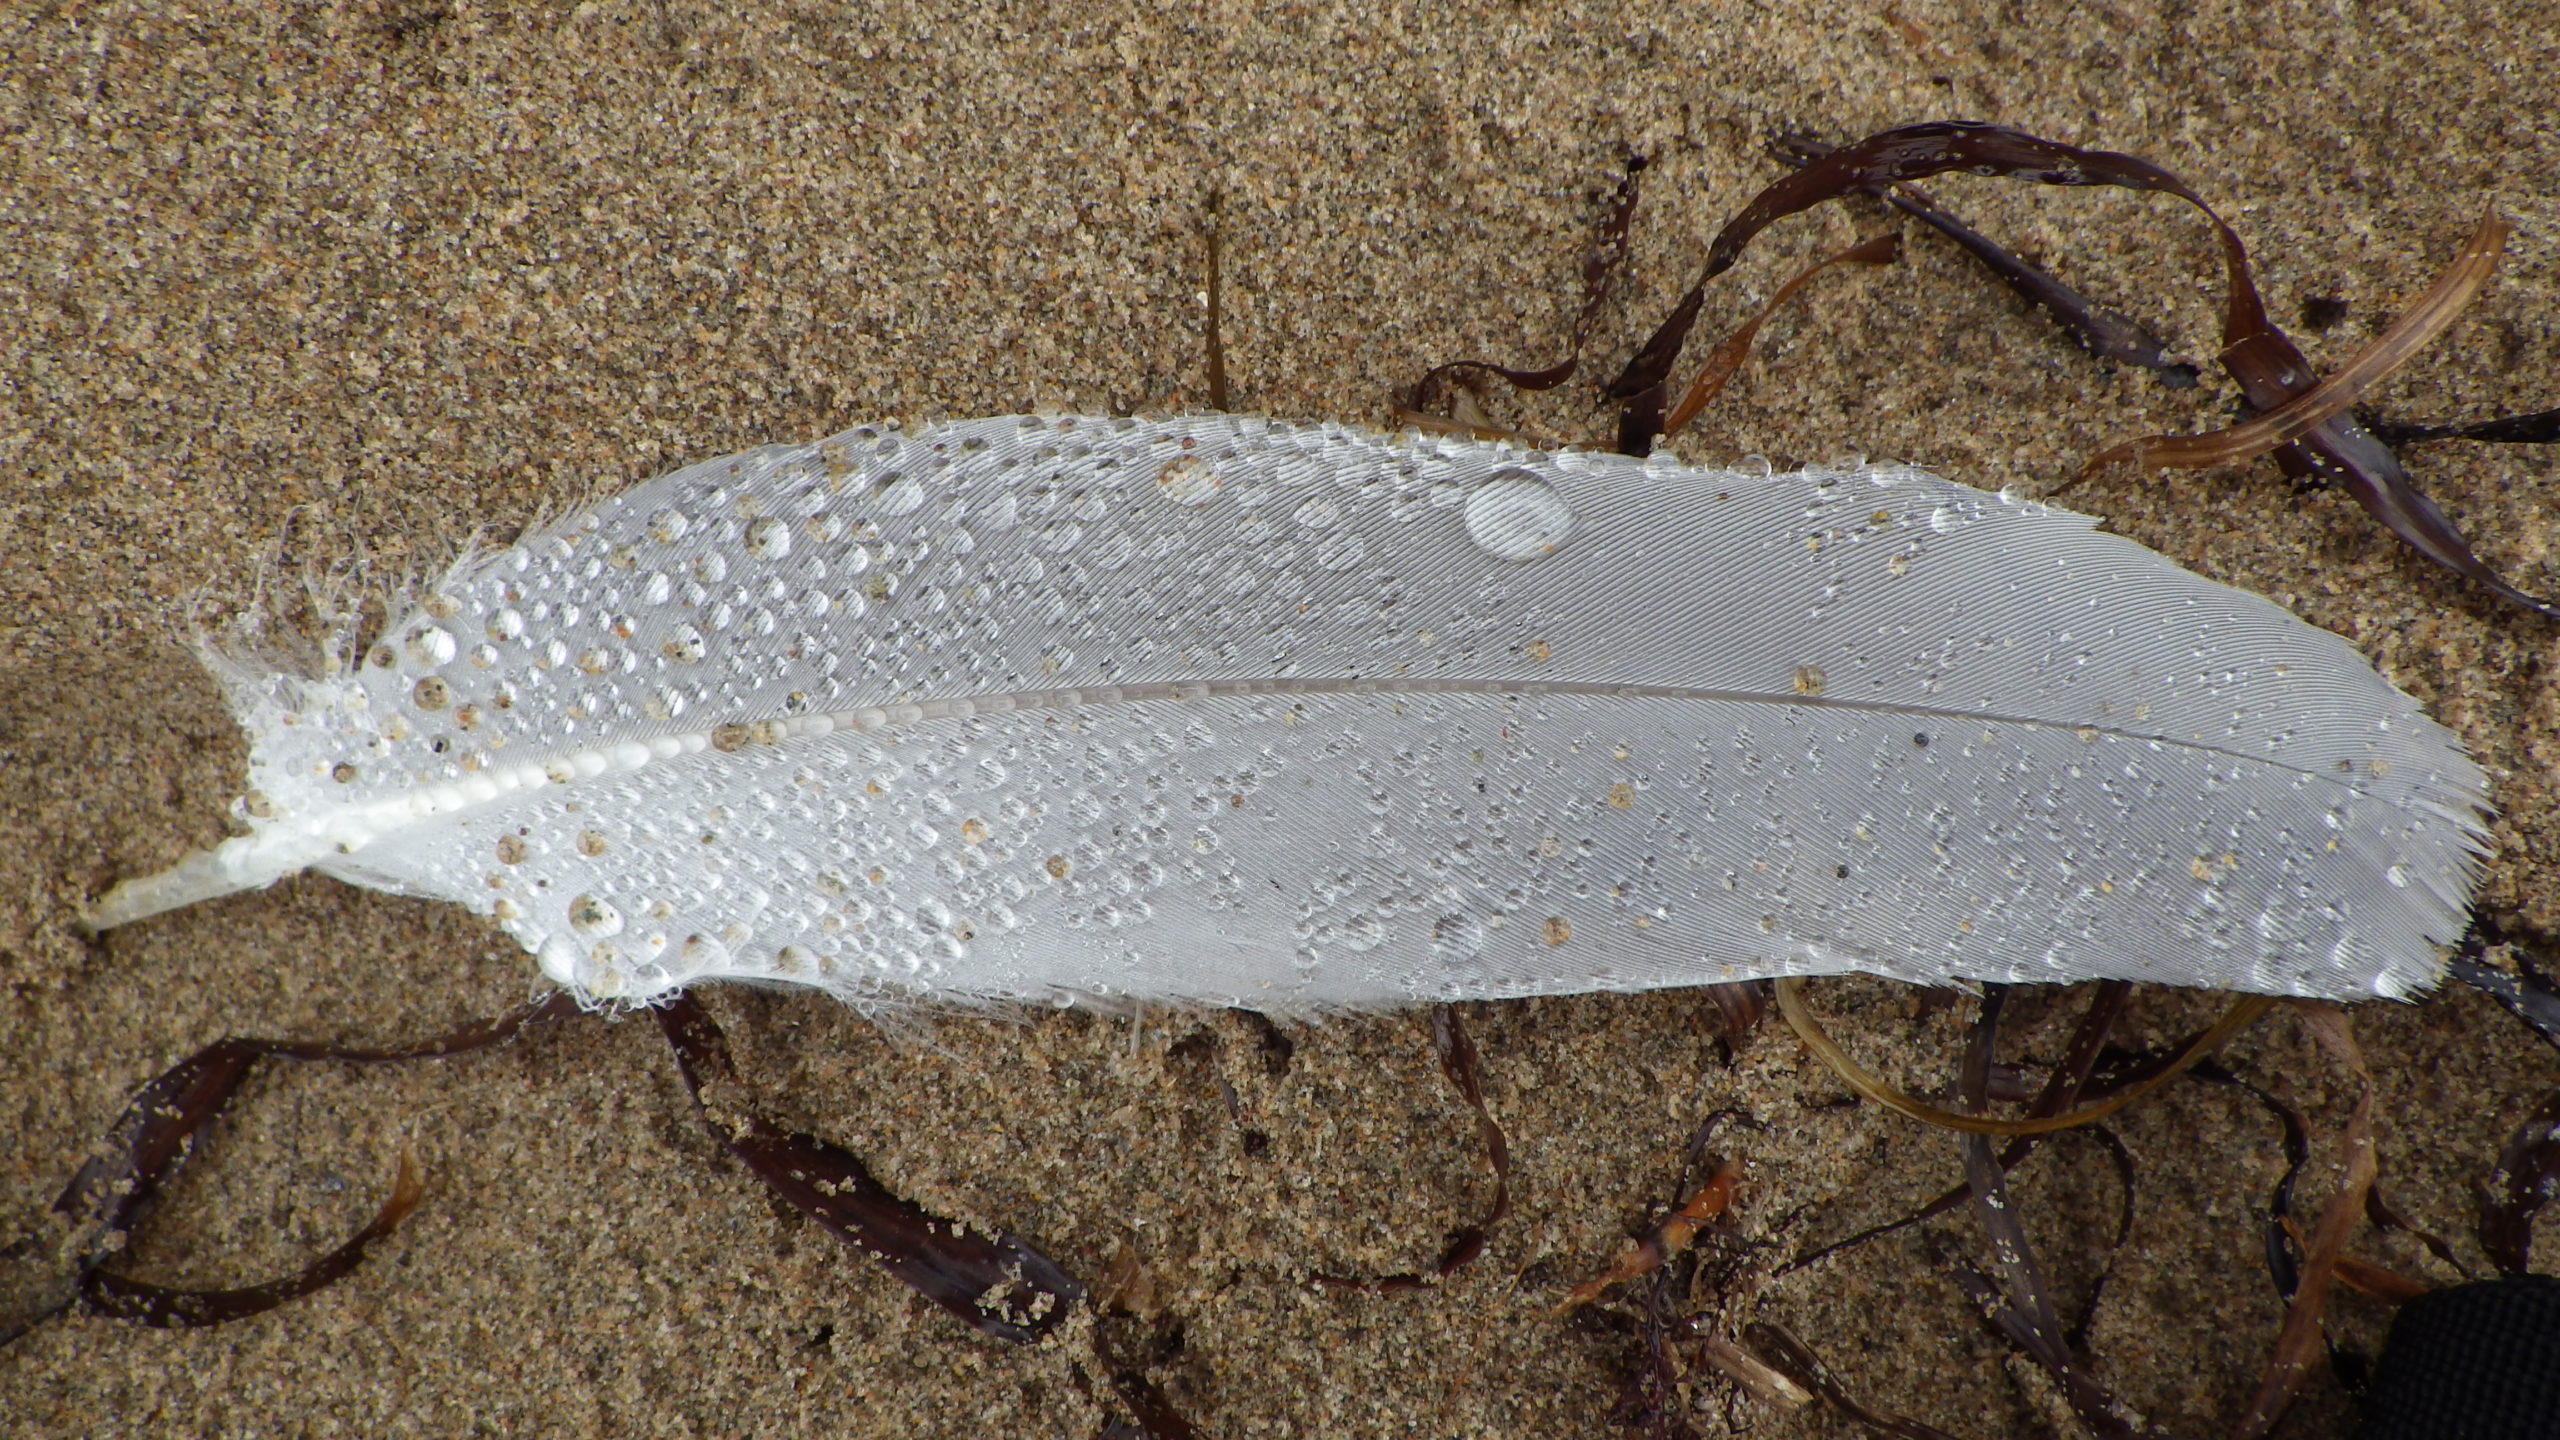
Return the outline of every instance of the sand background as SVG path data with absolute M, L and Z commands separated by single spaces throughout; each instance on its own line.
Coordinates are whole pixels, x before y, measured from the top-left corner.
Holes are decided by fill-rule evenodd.
M 202 1043 L 233 1033 L 389 1041 L 502 1009 L 534 989 L 530 961 L 465 915 L 304 880 L 84 942 L 70 926 L 83 897 L 221 837 L 243 750 L 179 636 L 197 606 L 306 612 L 305 579 L 433 570 L 470 537 L 694 459 L 882 418 L 1197 407 L 1205 197 L 1223 193 L 1236 407 L 1382 424 L 1386 392 L 1446 358 L 1552 359 L 1578 294 L 1578 262 L 1628 149 L 1653 157 L 1629 290 L 1606 332 L 1610 370 L 1693 276 L 1705 234 L 1778 171 L 1761 147 L 1787 128 L 1840 138 L 1915 119 L 1984 118 L 2148 155 L 2215 197 L 2252 244 L 2270 306 L 2335 365 L 2420 293 L 2493 196 L 2518 225 L 2502 276 L 2459 328 L 2381 392 L 2393 417 L 2475 416 L 2560 404 L 2560 131 L 2550 99 L 2560 7 L 2524 4 L 1981 3 L 1244 7 L 392 3 L 288 6 L 7 5 L 0 37 L 0 1221 L 39 1211 L 134 1085 Z M 1490 1097 L 1518 1152 L 1520 1209 L 1476 1268 L 1438 1293 L 1381 1297 L 1309 1289 L 1311 1269 L 1398 1270 L 1426 1260 L 1485 1193 L 1472 1131 L 1411 1015 L 1305 1029 L 1284 1075 L 1236 1017 L 1184 1015 L 951 1023 L 895 1044 L 818 995 L 714 998 L 768 1106 L 863 1152 L 892 1185 L 947 1214 L 1011 1225 L 1089 1278 L 1125 1247 L 1143 1259 L 1176 1354 L 1153 1372 L 1210 1436 L 1600 1435 L 1635 1346 L 1621 1324 L 1543 1315 L 1667 1194 L 1692 1127 L 1726 1106 L 1757 1118 L 1725 1147 L 1751 1164 L 1745 1271 L 1899 1211 L 1959 1173 L 1949 1140 L 1859 1106 L 1776 1031 L 1728 1067 L 1696 996 L 1596 997 L 1475 1009 Z M 369 1215 L 403 1150 L 427 1173 L 427 1203 L 350 1283 L 260 1319 L 186 1334 L 68 1318 L 0 1353 L 0 1432 L 16 1435 L 1095 1435 L 1107 1418 L 1081 1338 L 1024 1351 L 977 1339 L 762 1193 L 697 1125 L 653 1025 L 583 1022 L 452 1064 L 263 1070 L 140 1237 L 128 1269 L 182 1284 L 244 1283 L 299 1264 Z M 1901 457 L 1978 485 L 2047 488 L 2115 438 L 2222 423 L 2232 387 L 2177 392 L 2085 357 L 1931 237 L 1903 266 L 1825 283 L 1682 448 L 1692 459 Z M 2553 628 L 2417 563 L 2339 496 L 2297 492 L 2265 465 L 2144 480 L 2120 471 L 2075 496 L 2118 530 L 2350 636 L 2475 747 L 2503 805 L 2486 903 L 2539 925 L 2560 921 Z M 2116 1127 L 2142 1164 L 2141 1217 L 2089 1341 L 2097 1374 L 2164 1423 L 2201 1430 L 2238 1413 L 2277 1325 L 2249 1214 L 2280 1167 L 2272 1125 L 2230 1094 L 2185 1086 Z M 2055 1413 L 1908 1237 L 1700 1306 L 1793 1325 L 1868 1395 L 1967 1436 L 2056 1433 Z M 2492 1005 L 2467 992 L 2354 1014 L 2382 1075 L 2386 1189 L 2470 1258 L 2468 1184 L 2560 1066 Z M 1965 215 L 2211 358 L 2219 289 L 2203 230 L 2172 202 L 1953 179 L 1938 188 Z M 2416 473 L 2520 584 L 2560 591 L 2551 455 L 2448 445 L 2412 453 Z M 2027 1169 L 2021 1205 L 2075 1297 L 2117 1189 L 2097 1150 L 2068 1140 Z M 1949 1073 L 1961 1020 L 1877 983 L 1817 989 L 1860 1049 L 1915 1085 Z M 1709 326 L 1737 317 L 1807 257 L 1894 223 L 1853 205 L 1781 225 L 1715 293 Z M 2348 1092 L 2283 1018 L 2232 1051 L 2333 1136 Z M 1600 438 L 1607 425 L 1580 385 L 1508 412 L 1548 434 Z M 1702 1432 L 1846 1433 L 1722 1400 L 1710 1385 Z M 2152 993 L 2129 1028 L 2154 1039 L 2199 1023 L 2210 998 Z M 2324 1374 L 2290 1434 L 2334 1434 L 2352 1408 Z M 2433 1282 L 2453 1274 L 2398 1240 L 2362 1249 Z M 2382 1312 L 2348 1300 L 2338 1333 L 2370 1346 Z M 2050 1059 L 2060 1020 L 2023 1027 L 2011 1053 Z

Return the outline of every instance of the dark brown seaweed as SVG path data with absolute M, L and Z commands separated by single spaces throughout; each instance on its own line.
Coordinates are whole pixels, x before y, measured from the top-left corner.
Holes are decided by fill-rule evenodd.
M 2502 927 L 2485 918 L 2477 919 L 2449 962 L 2447 971 L 2455 978 L 2489 994 L 2554 1048 L 2560 1050 L 2560 987 L 2539 969 L 2520 948 L 2514 948 Z M 2490 949 L 2508 946 L 2504 965 L 2493 962 Z
M 1965 1134 L 1961 1142 L 1974 1213 L 1991 1243 L 1993 1264 L 1989 1278 L 1961 1265 L 1956 1273 L 1994 1328 L 2050 1376 L 2085 1425 L 2100 1436 L 2132 1436 L 2142 1433 L 2118 1401 L 2091 1378 L 2072 1352 L 2048 1282 L 2006 1188 L 2006 1172 L 1995 1157 L 1987 1134 Z M 1978 1018 L 1964 1057 L 1960 1089 L 1971 1111 L 1984 1113 L 2000 1014 L 2009 987 L 1986 984 Z
M 2395 1231 L 2409 1235 L 2449 1268 L 2469 1279 L 2472 1271 L 2457 1256 L 2447 1241 L 2417 1225 L 2388 1202 L 2378 1183 L 2367 1194 L 2365 1211 L 2367 1220 L 2376 1230 L 2386 1232 Z
M 2546 1094 L 2507 1140 L 2486 1183 L 2480 1187 L 2477 1238 L 2502 1276 L 2529 1274 L 2533 1222 L 2560 1187 L 2560 1089 Z
M 1134 1433 L 1148 1440 L 1199 1440 L 1203 1433 L 1180 1412 L 1162 1386 L 1147 1374 L 1148 1357 L 1140 1352 L 1145 1349 L 1179 1349 L 1178 1330 L 1173 1344 L 1168 1348 L 1160 1336 L 1151 1348 L 1132 1341 L 1129 1334 L 1144 1327 L 1125 1315 L 1105 1315 L 1094 1331 L 1094 1349 L 1114 1392 L 1134 1422 Z
M 2289 377 L 2307 370 L 2299 353 L 2272 328 L 2234 340 L 2224 351 L 2224 365 L 2241 383 L 2257 416 L 2222 430 L 2194 435 L 2145 437 L 2117 445 L 2089 460 L 2084 475 L 2125 460 L 2147 468 L 2197 468 L 2240 463 L 2285 446 L 2338 418 L 2356 423 L 2346 414 L 2367 389 L 2389 376 L 2452 326 L 2494 272 L 2511 229 L 2501 216 L 2490 210 L 2434 285 L 2381 335 L 2327 377 L 2299 388 Z
M 2374 1085 L 2343 1011 L 2324 1002 L 2296 1001 L 2294 1006 L 2306 1029 L 2358 1081 L 2358 1096 L 2340 1139 L 2347 1170 L 2304 1242 L 2300 1280 L 2281 1326 L 2259 1389 L 2232 1433 L 2240 1440 L 2255 1440 L 2272 1432 L 2290 1406 L 2323 1348 L 2322 1319 L 2335 1284 L 2339 1260 L 2364 1206 L 2364 1196 L 2375 1180 L 2377 1164 L 2373 1136 Z
M 2250 273 L 2245 248 L 2237 235 L 2202 198 L 2166 170 L 2131 156 L 2069 146 L 1998 126 L 1972 122 L 1936 122 L 1885 131 L 1832 151 L 1766 188 L 1715 237 L 1702 277 L 1681 303 L 1692 314 L 1708 280 L 1728 269 L 1754 236 L 1777 220 L 1835 198 L 1956 170 L 2065 186 L 2104 185 L 2170 194 L 2195 205 L 2213 227 L 2224 254 L 2227 288 L 2221 364 L 2260 413 L 2282 409 L 2320 384 L 2302 351 L 2269 320 Z M 2458 528 L 2413 482 L 2387 449 L 2348 414 L 2334 414 L 2285 439 L 2277 458 L 2288 474 L 2315 476 L 2337 484 L 2411 548 L 2517 604 L 2544 614 L 2560 614 L 2547 603 L 2517 589 L 2477 558 Z M 1674 362 L 1688 326 L 1665 324 L 1626 375 L 1611 394 L 1636 394 L 1648 373 L 1656 384 Z M 2274 434 L 2310 411 L 2298 411 L 2266 429 Z
M 1749 357 L 1758 333 L 1767 320 L 1815 278 L 1835 266 L 1846 264 L 1868 266 L 1894 263 L 1900 256 L 1900 235 L 1889 232 L 1834 254 L 1802 270 L 1785 282 L 1757 313 L 1718 344 L 1695 379 L 1659 427 L 1660 436 L 1676 435 L 1719 393 Z
M 1809 1347 L 1779 1325 L 1757 1321 L 1745 1327 L 1741 1337 L 1751 1352 L 1806 1390 L 1820 1397 L 1836 1412 L 1885 1440 L 1956 1440 L 1949 1433 L 1917 1421 L 1870 1407 L 1855 1399 L 1840 1380 Z
M 2393 446 L 2449 440 L 2515 444 L 2560 444 L 2560 408 L 2481 421 L 2443 424 L 2369 422 L 2367 427 L 2378 440 Z
M 1229 394 L 1223 331 L 1221 196 L 1214 191 L 1207 197 L 1203 230 L 1205 253 L 1206 299 L 1204 325 L 1206 385 L 1210 410 L 1223 412 L 1229 409 Z
M 2059 1063 L 2029 1107 L 2031 1118 L 2067 1113 L 2087 1093 L 2110 1094 L 2148 1078 L 2148 1073 L 2124 1077 L 2116 1084 L 2090 1093 L 2090 1079 L 2105 1049 L 2108 1036 L 2132 997 L 2132 983 L 2110 980 L 2093 986 L 2088 1005 Z M 1969 1182 L 1956 1185 L 1910 1213 L 1804 1253 L 1780 1265 L 1773 1273 L 1783 1275 L 1953 1210 L 1974 1198 Z M 1999 1154 L 1998 1162 L 2003 1171 L 2014 1170 L 2040 1147 L 2045 1135 L 2013 1136 Z M 2127 1176 L 2127 1207 L 2131 1204 L 2132 1180 Z
M 1806 976 L 1791 976 L 1774 980 L 1772 991 L 1781 1012 L 1805 1046 L 1864 1098 L 1928 1124 L 1968 1133 L 2014 1136 L 2047 1134 L 2089 1124 L 2141 1099 L 2182 1069 L 2204 1058 L 2258 1019 L 2277 1002 L 2264 994 L 2235 996 L 2220 1020 L 2169 1066 L 2124 1089 L 2065 1114 L 2008 1119 L 1946 1110 L 1922 1101 L 1884 1082 L 1855 1061 L 1829 1034 L 1805 996 Z
M 1716 982 L 1699 988 L 1716 1010 L 1728 1059 L 1745 1049 L 1764 1017 L 1768 1007 L 1768 986 L 1766 981 Z
M 1455 1006 L 1435 1005 L 1431 1018 L 1435 1051 L 1443 1073 L 1475 1115 L 1479 1138 L 1495 1180 L 1493 1196 L 1479 1220 L 1454 1231 L 1431 1269 L 1370 1279 L 1330 1274 L 1316 1275 L 1316 1282 L 1334 1288 L 1360 1289 L 1383 1293 L 1413 1290 L 1436 1285 L 1477 1258 L 1488 1243 L 1491 1230 L 1509 1213 L 1511 1162 L 1506 1134 L 1490 1112 L 1482 1093 L 1478 1052 Z
M 2164 386 L 2177 389 L 2193 388 L 2199 381 L 2196 366 L 2169 358 L 2165 343 L 2135 322 L 2093 302 L 2057 277 L 1971 228 L 1915 185 L 1863 186 L 1859 191 L 1928 224 L 1958 245 L 2028 303 L 2038 309 L 2090 354 L 2151 370 Z M 1782 161 L 1800 167 L 1831 152 L 1835 147 L 1806 136 L 1788 135 L 1771 144 L 1771 152 Z
M 823 1138 L 785 1130 L 739 1102 L 743 1091 L 723 1033 L 697 999 L 681 993 L 654 1011 L 705 1122 L 727 1149 L 775 1194 L 887 1268 L 898 1279 L 985 1335 L 1027 1345 L 1044 1337 L 1066 1320 L 1084 1288 L 1054 1262 L 1009 1232 L 986 1233 L 935 1216 L 880 1185 L 856 1156 Z
M 1606 217 L 1583 265 L 1584 294 L 1568 338 L 1567 353 L 1561 362 L 1539 369 L 1513 368 L 1486 361 L 1466 360 L 1444 363 L 1428 371 L 1405 398 L 1399 411 L 1426 412 L 1437 402 L 1450 380 L 1473 375 L 1492 375 L 1522 391 L 1543 391 L 1564 383 L 1577 371 L 1581 355 L 1605 310 L 1615 279 L 1629 255 L 1629 231 L 1640 195 L 1640 178 L 1649 163 L 1643 156 L 1630 155 Z
M 388 1236 L 424 1196 L 424 1187 L 408 1157 L 403 1155 L 390 1193 L 373 1219 L 342 1244 L 291 1277 L 250 1286 L 211 1290 L 183 1289 L 127 1278 L 100 1269 L 92 1273 L 84 1290 L 85 1306 L 91 1313 L 162 1328 L 195 1328 L 251 1317 L 323 1289 L 357 1268 L 370 1244 Z
M 391 1197 L 354 1237 L 294 1275 L 261 1285 L 195 1292 L 116 1276 L 102 1269 L 182 1161 L 194 1136 L 224 1110 L 255 1062 L 263 1058 L 379 1064 L 459 1055 L 503 1043 L 529 1025 L 577 1012 L 567 996 L 556 995 L 415 1043 L 387 1048 L 233 1037 L 207 1045 L 142 1087 L 51 1206 L 48 1229 L 19 1239 L 0 1254 L 0 1346 L 74 1304 L 101 1314 L 167 1327 L 210 1325 L 247 1317 L 318 1290 L 354 1269 L 369 1244 L 390 1232 L 418 1199 L 417 1179 L 404 1157 Z

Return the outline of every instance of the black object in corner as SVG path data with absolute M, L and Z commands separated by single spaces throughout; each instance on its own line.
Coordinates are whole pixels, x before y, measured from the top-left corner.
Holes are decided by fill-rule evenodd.
M 2529 1274 L 2441 1289 L 2407 1303 L 2394 1321 L 2368 1397 L 2367 1414 L 2356 1440 L 2560 1440 L 2560 1278 Z

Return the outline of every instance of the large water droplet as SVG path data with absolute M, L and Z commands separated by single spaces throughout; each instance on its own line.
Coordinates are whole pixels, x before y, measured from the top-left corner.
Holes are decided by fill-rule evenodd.
M 1194 507 L 1206 504 L 1216 493 L 1219 487 L 1217 476 L 1205 462 L 1196 456 L 1182 455 L 1168 462 L 1160 469 L 1156 478 L 1159 495 L 1177 504 Z
M 791 533 L 789 525 L 780 518 L 766 517 L 753 522 L 746 528 L 745 547 L 749 554 L 765 560 L 779 560 L 788 555 L 791 545 Z
M 569 918 L 572 929 L 585 936 L 599 938 L 617 934 L 623 929 L 624 919 L 619 910 L 600 897 L 582 894 L 573 899 L 569 908 Z
M 1475 916 L 1466 914 L 1448 914 L 1435 921 L 1432 928 L 1432 951 L 1446 965 L 1468 965 L 1473 963 L 1488 943 L 1489 932 L 1482 920 Z
M 423 624 L 410 629 L 403 639 L 403 649 L 412 664 L 421 668 L 436 668 L 449 662 L 456 653 L 456 642 L 453 636 L 439 625 Z
M 926 498 L 924 487 L 914 479 L 898 479 L 881 490 L 878 497 L 879 507 L 884 514 L 893 516 L 909 514 L 922 506 Z
M 1514 468 L 1497 472 L 1469 495 L 1462 512 L 1469 537 L 1487 553 L 1504 560 L 1526 563 L 1554 552 L 1570 533 L 1576 521 L 1562 497 L 1545 481 L 1529 471 Z

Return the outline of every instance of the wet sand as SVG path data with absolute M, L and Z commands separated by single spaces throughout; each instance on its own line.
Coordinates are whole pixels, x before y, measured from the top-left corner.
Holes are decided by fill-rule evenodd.
M 2500 278 L 2460 326 L 2377 394 L 2392 418 L 2470 417 L 2560 404 L 2560 136 L 2547 102 L 2555 8 L 2094 5 L 2034 28 L 1955 2 L 1826 9 L 1812 25 L 1746 6 L 1200 10 L 487 5 L 401 0 L 304 11 L 90 8 L 0 19 L 0 802 L 0 1221 L 38 1212 L 136 1084 L 229 1033 L 390 1041 L 503 1009 L 536 987 L 528 958 L 471 917 L 307 879 L 85 941 L 71 927 L 82 898 L 221 836 L 243 749 L 181 638 L 192 614 L 263 606 L 289 631 L 323 594 L 435 570 L 468 541 L 693 459 L 882 418 L 1202 406 L 1200 222 L 1222 194 L 1236 408 L 1383 425 L 1388 391 L 1453 357 L 1548 364 L 1570 323 L 1585 245 L 1629 149 L 1652 157 L 1629 286 L 1596 365 L 1611 370 L 1693 277 L 1705 235 L 1778 170 L 1762 147 L 1790 128 L 1838 139 L 1921 118 L 1983 118 L 2151 157 L 2217 201 L 2251 244 L 2270 309 L 2324 366 L 2343 361 L 2424 289 L 2491 198 L 2518 227 Z M 1697 996 L 1601 997 L 1474 1008 L 1489 1098 L 1516 1148 L 1518 1208 L 1479 1263 L 1441 1291 L 1381 1297 L 1310 1288 L 1315 1270 L 1394 1271 L 1426 1262 L 1486 1193 L 1473 1133 L 1412 1015 L 1304 1027 L 1283 1074 L 1242 1019 L 1189 1013 L 955 1021 L 891 1039 L 816 994 L 714 997 L 768 1106 L 865 1154 L 893 1186 L 945 1214 L 1013 1227 L 1089 1278 L 1126 1249 L 1151 1277 L 1159 1381 L 1210 1436 L 1601 1435 L 1638 1348 L 1623 1319 L 1547 1316 L 1669 1192 L 1689 1133 L 1719 1109 L 1744 1112 L 1721 1146 L 1751 1167 L 1729 1287 L 1693 1297 L 1722 1333 L 1759 1318 L 1796 1329 L 1870 1399 L 1967 1436 L 2055 1433 L 2049 1389 L 1984 1335 L 1925 1241 L 1906 1235 L 1775 1281 L 1776 1261 L 1914 1205 L 1959 1174 L 1953 1142 L 1860 1105 L 1777 1029 L 1727 1065 Z M 279 1066 L 257 1075 L 121 1264 L 168 1283 L 238 1284 L 295 1266 L 362 1222 L 406 1151 L 428 1176 L 427 1202 L 349 1283 L 251 1322 L 187 1333 L 68 1318 L 0 1353 L 0 1432 L 31 1435 L 1095 1435 L 1112 1411 L 1084 1336 L 1022 1351 L 979 1340 L 763 1194 L 700 1128 L 651 1024 L 583 1021 L 481 1057 L 381 1071 Z M 1901 458 L 1979 486 L 2048 490 L 2117 438 L 2221 425 L 2236 401 L 2219 377 L 2184 393 L 2082 355 L 1940 241 L 1915 231 L 1904 265 L 1822 281 L 1680 450 L 1694 460 Z M 2147 479 L 2119 470 L 2073 494 L 2113 528 L 2349 636 L 2475 748 L 2503 807 L 2484 903 L 2536 926 L 2556 923 L 2554 628 L 2420 564 L 2337 494 L 2299 492 L 2265 464 Z M 2251 1216 L 2282 1165 L 2272 1124 L 2229 1092 L 2186 1086 L 2114 1125 L 2140 1167 L 2138 1215 L 2087 1343 L 2100 1379 L 2166 1425 L 2216 1430 L 2244 1404 L 2277 1327 Z M 2468 1185 L 2560 1065 L 2484 999 L 2460 993 L 2353 1012 L 2381 1078 L 2384 1188 L 2474 1265 Z M 2175 202 L 1960 180 L 1936 187 L 1967 216 L 2211 361 L 2220 289 L 2205 231 Z M 2418 478 L 2527 589 L 2560 590 L 2551 455 L 2456 444 L 2411 453 Z M 2021 1174 L 2020 1206 L 2075 1302 L 2120 1191 L 2096 1146 L 2066 1139 Z M 1962 1019 L 1883 983 L 1816 987 L 1860 1052 L 1915 1086 L 1950 1074 Z M 2324 1195 L 2349 1089 L 2289 1019 L 2239 1041 L 2231 1063 L 2304 1107 L 2325 1146 L 2303 1198 Z M 1731 323 L 1806 259 L 1893 223 L 1853 204 L 1778 226 L 1710 298 L 1707 326 Z M 1579 383 L 1503 412 L 1539 434 L 1599 441 L 1608 423 Z M 1701 1433 L 1844 1434 L 1817 1414 L 1784 1420 L 1704 1385 Z M 2156 1040 L 2201 1023 L 2211 997 L 2150 992 L 2128 1029 Z M 2050 1060 L 2073 999 L 2031 996 L 2010 1053 Z M 2335 1434 L 2351 1406 L 2323 1373 L 2290 1434 Z M 2366 1237 L 2359 1251 L 2432 1283 L 2456 1277 L 2410 1243 Z M 2334 1333 L 2369 1348 L 2384 1314 L 2348 1297 Z

